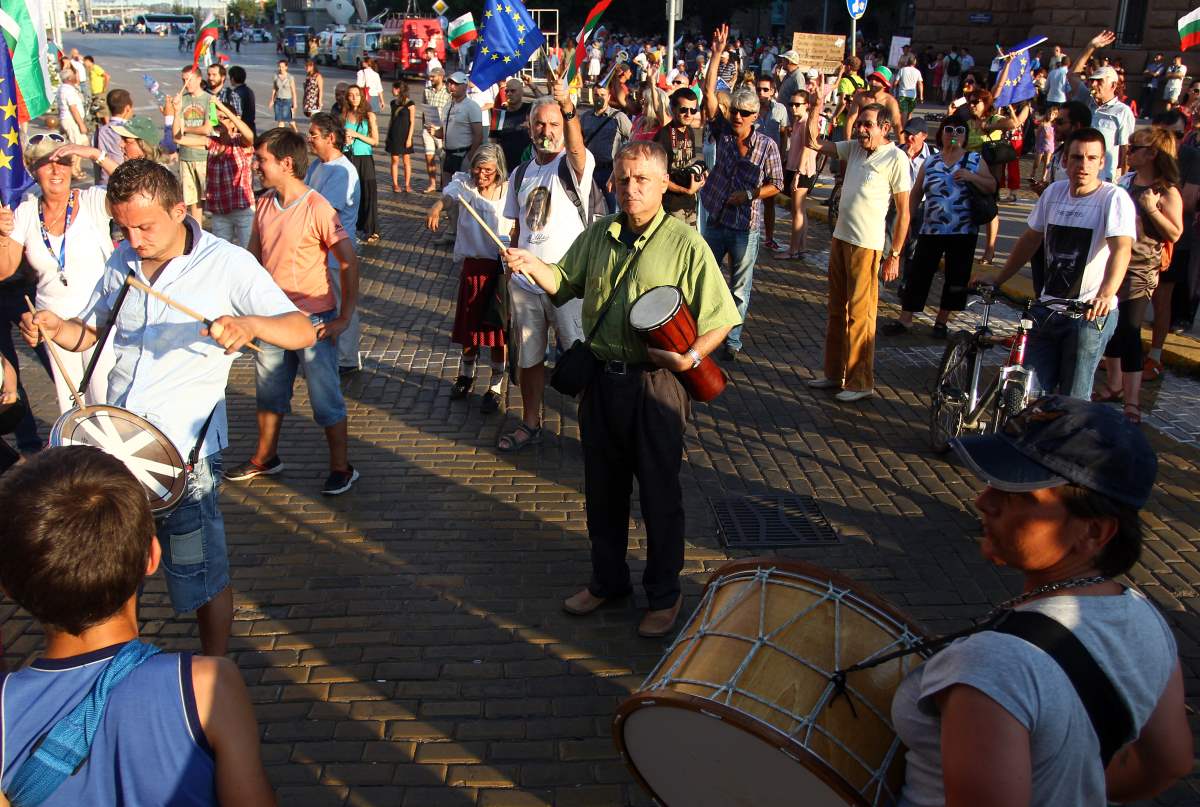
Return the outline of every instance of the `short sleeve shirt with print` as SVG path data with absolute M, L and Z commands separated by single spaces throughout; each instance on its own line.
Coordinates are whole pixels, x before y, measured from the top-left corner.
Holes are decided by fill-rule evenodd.
M 1134 205 L 1128 194 L 1114 184 L 1102 183 L 1098 189 L 1085 196 L 1072 196 L 1067 180 L 1051 184 L 1037 202 L 1028 220 L 1028 227 L 1043 234 L 1045 269 L 1042 299 L 1059 298 L 1084 301 L 1094 299 L 1102 284 L 1109 253 L 1107 238 L 1120 236 L 1136 239 L 1136 219 Z
M 1103 105 L 1094 107 L 1092 126 L 1104 134 L 1106 147 L 1104 164 L 1099 178 L 1109 183 L 1115 179 L 1114 175 L 1119 163 L 1119 148 L 1128 144 L 1135 127 L 1135 119 L 1129 106 L 1115 97 Z
M 559 178 L 559 162 L 568 158 L 565 151 L 544 165 L 537 164 L 536 160 L 529 162 L 519 188 L 514 185 L 518 166 L 509 177 L 509 190 L 504 212 L 506 218 L 518 221 L 520 229 L 517 247 L 528 250 L 545 262 L 559 261 L 585 227 L 577 209 L 566 193 Z M 595 160 L 590 152 L 585 152 L 585 169 L 576 183 L 582 200 L 586 200 L 595 167 Z M 541 289 L 522 276 L 514 275 L 514 280 L 524 289 L 533 293 L 542 293 Z
M 333 207 L 318 193 L 310 189 L 301 197 L 285 207 L 281 205 L 276 192 L 271 192 L 258 199 L 254 222 L 254 231 L 257 236 L 261 251 L 262 264 L 296 307 L 306 314 L 319 314 L 334 310 L 336 304 L 327 269 L 327 255 L 334 245 L 346 239 L 347 235 Z
M 982 158 L 979 153 L 966 152 L 963 157 L 952 165 L 947 165 L 940 154 L 934 155 L 924 163 L 925 174 L 923 184 L 923 213 L 920 235 L 947 235 L 976 233 L 979 227 L 971 223 L 970 206 L 970 195 L 965 183 L 956 181 L 952 176 L 958 168 L 973 172 L 977 170 Z
M 912 182 L 909 169 L 909 160 L 902 150 L 888 142 L 868 153 L 857 141 L 841 141 L 836 144 L 838 157 L 847 163 L 843 194 L 834 236 L 842 241 L 872 250 L 882 251 L 885 243 L 885 221 L 888 208 L 895 194 L 910 190 Z
M 210 108 L 212 104 L 212 98 L 207 92 L 201 92 L 193 95 L 185 93 L 181 96 L 180 110 L 175 114 L 182 120 L 182 125 L 188 127 L 202 127 L 210 117 Z M 188 162 L 207 162 L 207 150 L 202 147 L 180 145 L 178 151 L 179 159 Z

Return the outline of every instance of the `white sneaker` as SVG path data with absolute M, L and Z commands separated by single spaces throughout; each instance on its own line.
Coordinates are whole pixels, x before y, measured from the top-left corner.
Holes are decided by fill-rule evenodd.
M 872 389 L 866 390 L 844 390 L 836 395 L 835 399 L 841 402 L 855 402 L 872 397 L 874 393 Z
M 809 388 L 818 389 L 840 389 L 843 384 L 823 376 L 811 379 L 805 382 Z

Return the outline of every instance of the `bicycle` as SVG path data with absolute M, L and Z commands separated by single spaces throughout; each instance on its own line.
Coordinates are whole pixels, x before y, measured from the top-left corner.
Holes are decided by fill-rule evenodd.
M 943 355 L 931 396 L 930 417 L 930 439 L 933 452 L 943 453 L 949 450 L 951 441 L 965 432 L 996 433 L 1009 418 L 1025 408 L 1032 396 L 1033 371 L 1024 365 L 1028 337 L 1034 326 L 1031 314 L 1033 301 L 1026 301 L 1015 336 L 1002 338 L 996 337 L 989 327 L 990 311 L 998 295 L 998 288 L 988 285 L 979 285 L 973 290 L 983 304 L 983 317 L 974 331 L 958 331 L 952 335 Z M 995 346 L 1007 346 L 1012 339 L 1008 358 L 985 389 L 980 391 L 984 352 Z M 1052 299 L 1041 301 L 1056 313 L 1074 317 L 1082 316 L 1092 304 L 1073 300 Z

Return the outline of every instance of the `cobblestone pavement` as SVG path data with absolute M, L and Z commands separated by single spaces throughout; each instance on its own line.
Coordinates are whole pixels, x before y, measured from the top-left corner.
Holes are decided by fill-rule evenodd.
M 382 194 L 383 242 L 365 251 L 363 298 L 365 369 L 347 383 L 353 461 L 364 475 L 350 494 L 330 500 L 318 495 L 326 464 L 325 444 L 302 394 L 286 427 L 284 475 L 226 487 L 223 496 L 237 597 L 234 654 L 256 703 L 266 761 L 282 804 L 400 806 L 637 805 L 649 803 L 618 758 L 609 735 L 614 709 L 660 658 L 667 642 L 637 639 L 635 606 L 605 609 L 584 620 L 564 615 L 558 603 L 588 579 L 589 563 L 583 514 L 581 454 L 574 403 L 548 391 L 545 443 L 518 454 L 499 454 L 494 443 L 512 414 L 481 415 L 478 394 L 461 403 L 447 398 L 459 361 L 449 341 L 457 269 L 419 224 L 431 197 Z M 708 573 L 736 554 L 722 549 L 708 499 L 742 495 L 813 495 L 840 540 L 832 545 L 783 551 L 858 579 L 935 631 L 954 627 L 1015 592 L 1016 578 L 983 562 L 975 548 L 974 479 L 953 463 L 927 452 L 925 435 L 927 393 L 941 347 L 921 334 L 879 342 L 876 398 L 847 407 L 803 386 L 820 366 L 826 284 L 818 255 L 811 265 L 766 260 L 757 273 L 743 360 L 732 367 L 730 388 L 712 404 L 695 406 L 683 478 L 687 511 L 686 611 L 696 606 Z M 1200 704 L 1200 630 L 1195 587 L 1200 578 L 1195 385 L 1171 379 L 1164 386 L 1150 436 L 1162 459 L 1144 561 L 1130 577 L 1165 611 L 1178 636 L 1192 706 Z M 148 583 L 142 609 L 145 634 L 169 648 L 197 648 L 195 620 L 171 616 L 160 577 Z M 252 364 L 237 363 L 229 392 L 233 437 L 228 462 L 242 461 L 254 441 Z M 30 658 L 41 639 L 26 617 L 5 601 L 3 637 L 10 665 Z M 28 374 L 37 411 L 50 418 L 50 389 L 43 376 Z M 1196 804 L 1200 790 L 1195 776 L 1158 803 Z M 640 557 L 645 534 L 635 509 L 632 544 Z M 818 247 L 828 244 L 825 227 L 815 226 Z M 885 315 L 894 314 L 894 295 L 887 293 Z

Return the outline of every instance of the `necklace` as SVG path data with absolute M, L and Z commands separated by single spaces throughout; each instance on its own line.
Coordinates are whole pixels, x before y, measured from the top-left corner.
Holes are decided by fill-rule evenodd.
M 1100 575 L 1083 576 L 1045 584 L 1019 596 L 1007 600 L 994 608 L 979 621 L 985 623 L 996 614 L 1003 611 L 1012 609 L 1028 601 L 1044 594 L 1093 585 L 1109 581 L 1109 577 Z
M 64 225 L 60 251 L 56 254 L 50 242 L 50 235 L 46 226 L 44 211 L 44 199 L 38 205 L 40 231 L 44 244 L 51 257 L 56 259 L 58 264 L 58 277 L 64 287 L 69 286 L 65 273 L 65 258 L 67 247 L 67 241 L 68 231 L 72 223 L 74 207 L 75 192 L 71 191 L 68 196 L 65 212 Z

